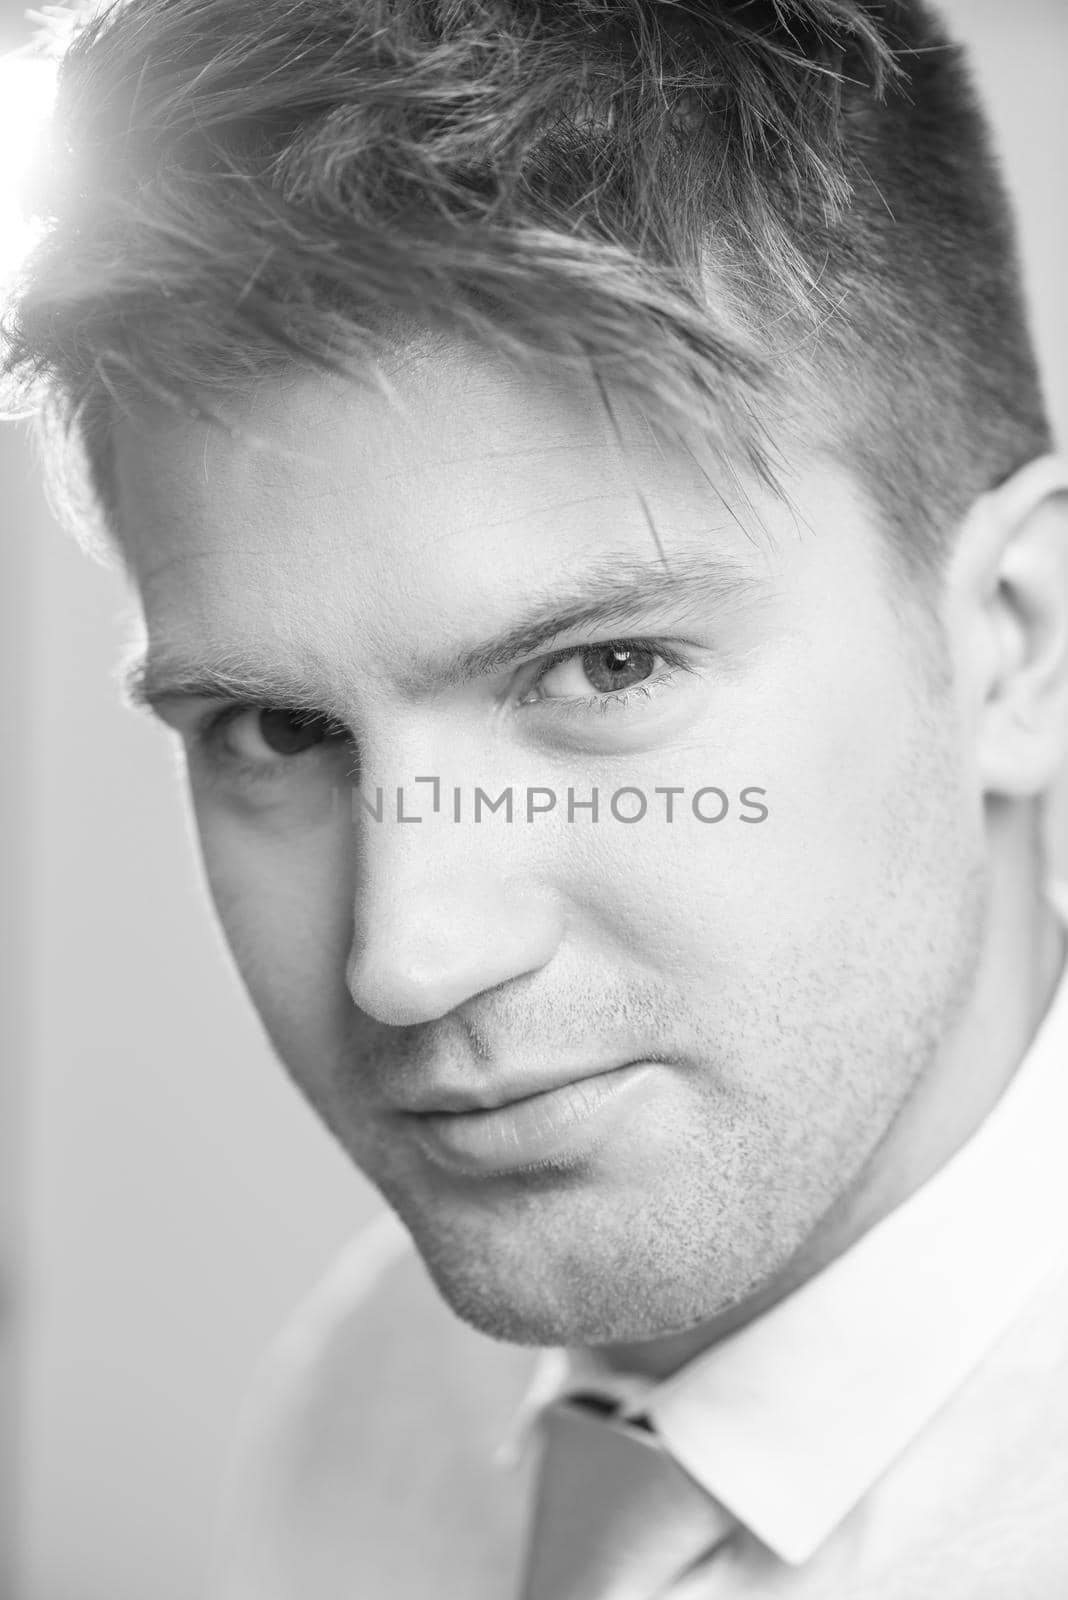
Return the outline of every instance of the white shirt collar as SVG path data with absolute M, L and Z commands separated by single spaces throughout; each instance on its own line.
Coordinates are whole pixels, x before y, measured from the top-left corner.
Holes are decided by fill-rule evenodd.
M 661 1382 L 608 1372 L 592 1350 L 549 1350 L 541 1357 L 502 1454 L 513 1457 L 542 1408 L 559 1396 L 587 1387 L 623 1400 L 625 1414 L 647 1413 L 676 1459 L 783 1561 L 806 1562 L 977 1366 L 1066 1252 L 1064 1220 L 1068 1212 L 1068 1164 L 1064 1157 L 1068 1110 L 1068 978 L 1066 971 L 1022 1065 L 981 1127 L 932 1178 L 835 1261 L 767 1312 Z

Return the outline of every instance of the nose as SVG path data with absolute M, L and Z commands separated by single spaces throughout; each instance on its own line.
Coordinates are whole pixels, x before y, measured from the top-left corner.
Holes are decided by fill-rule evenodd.
M 481 844 L 449 840 L 445 831 L 467 832 L 466 826 L 437 820 L 425 828 L 371 823 L 361 846 L 352 943 L 347 972 L 348 987 L 358 1009 L 391 1026 L 413 1025 L 441 1018 L 472 997 L 542 967 L 550 960 L 563 934 L 563 916 L 557 900 L 547 888 L 493 857 Z

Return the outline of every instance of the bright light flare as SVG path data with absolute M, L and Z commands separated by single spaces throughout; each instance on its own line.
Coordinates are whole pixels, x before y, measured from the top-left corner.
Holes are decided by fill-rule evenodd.
M 54 60 L 15 53 L 0 56 L 0 299 L 7 294 L 39 231 L 27 215 L 29 178 L 42 144 L 42 135 L 54 101 L 58 63 Z

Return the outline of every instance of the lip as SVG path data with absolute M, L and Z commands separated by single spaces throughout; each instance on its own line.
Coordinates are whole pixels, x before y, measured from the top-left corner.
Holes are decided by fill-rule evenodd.
M 654 1073 L 655 1062 L 637 1061 L 574 1080 L 504 1104 L 463 1110 L 405 1113 L 406 1125 L 429 1158 L 444 1169 L 470 1176 L 489 1176 L 543 1166 L 562 1165 L 606 1141 Z
M 398 1098 L 396 1109 L 421 1116 L 495 1111 L 523 1101 L 538 1099 L 556 1091 L 571 1087 L 584 1080 L 604 1076 L 632 1063 L 621 1062 L 617 1057 L 603 1062 L 579 1061 L 572 1065 L 557 1065 L 552 1077 L 537 1081 L 529 1070 L 515 1077 L 511 1083 L 494 1073 L 492 1081 L 481 1092 L 459 1083 L 441 1082 L 418 1096 Z

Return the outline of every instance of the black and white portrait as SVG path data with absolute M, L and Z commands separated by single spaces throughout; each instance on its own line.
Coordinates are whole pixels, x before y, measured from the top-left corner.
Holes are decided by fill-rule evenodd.
M 1050 0 L 86 0 L 0 10 L 0 463 L 6 704 L 0 1590 L 15 1600 L 1059 1600 L 1068 1596 L 1068 346 L 1064 304 L 1067 9 Z

